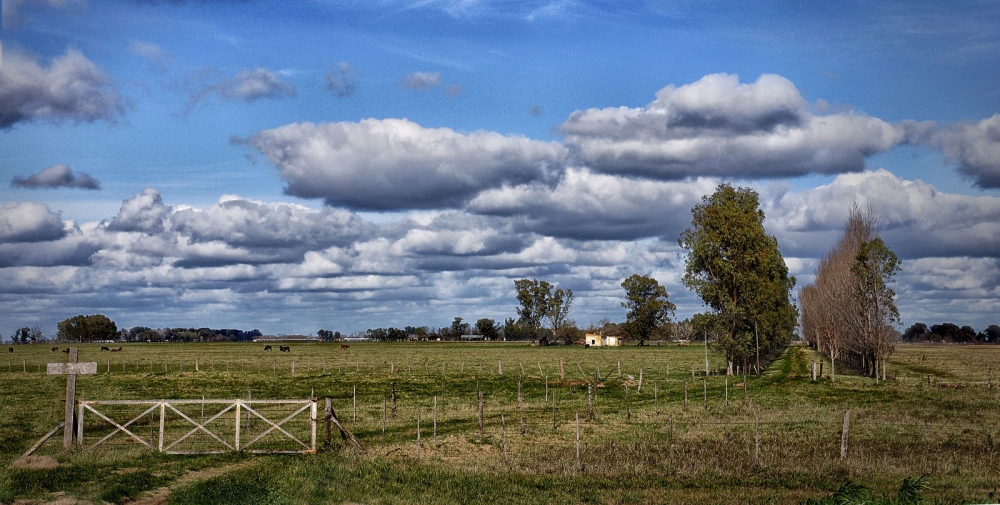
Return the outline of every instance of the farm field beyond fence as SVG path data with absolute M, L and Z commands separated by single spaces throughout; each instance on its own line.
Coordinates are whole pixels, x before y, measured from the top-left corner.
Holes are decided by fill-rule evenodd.
M 327 397 L 341 422 L 361 442 L 363 452 L 335 433 L 327 447 L 320 433 L 318 454 L 255 455 L 239 450 L 210 455 L 168 455 L 119 432 L 93 448 L 63 453 L 58 434 L 27 459 L 18 457 L 62 420 L 66 377 L 45 374 L 45 363 L 65 361 L 67 355 L 42 346 L 17 346 L 0 365 L 0 503 L 53 501 L 179 503 L 533 503 L 628 502 L 725 503 L 738 501 L 792 503 L 828 496 L 849 480 L 892 495 L 905 478 L 927 475 L 927 496 L 948 501 L 996 502 L 1000 485 L 1000 394 L 992 368 L 1000 358 L 997 346 L 899 345 L 889 361 L 887 383 L 840 373 L 831 382 L 829 361 L 819 382 L 810 379 L 811 362 L 820 358 L 806 347 L 793 346 L 760 377 L 726 377 L 721 357 L 709 353 L 709 375 L 702 345 L 603 348 L 535 347 L 514 343 L 413 343 L 383 344 L 291 343 L 291 352 L 266 351 L 256 344 L 123 344 L 123 352 L 102 352 L 99 345 L 80 345 L 80 362 L 98 361 L 98 374 L 77 377 L 78 400 L 243 399 L 249 401 L 318 398 L 320 418 Z M 140 416 L 130 427 L 143 441 L 156 439 L 155 412 L 139 416 L 150 405 L 107 406 L 108 416 L 120 423 Z M 112 425 L 89 413 L 85 417 L 85 446 L 115 431 Z M 201 431 L 184 440 L 186 451 L 219 450 L 219 442 Z M 178 409 L 199 422 L 210 418 L 222 408 L 194 403 Z M 288 421 L 288 433 L 308 441 L 308 412 L 305 421 Z M 251 418 L 242 435 L 266 432 L 266 422 Z M 260 403 L 272 420 L 292 413 Z M 280 448 L 282 442 L 274 431 L 258 444 Z M 237 432 L 228 412 L 213 422 Z M 845 412 L 850 410 L 845 455 L 841 457 Z

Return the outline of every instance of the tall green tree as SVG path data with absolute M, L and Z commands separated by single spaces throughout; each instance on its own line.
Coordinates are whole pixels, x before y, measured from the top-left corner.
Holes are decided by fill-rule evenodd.
M 634 339 L 644 341 L 660 326 L 670 321 L 670 316 L 674 313 L 676 306 L 668 300 L 669 295 L 664 286 L 660 285 L 656 279 L 645 275 L 633 274 L 624 280 L 621 284 L 625 291 L 625 301 L 621 302 L 621 306 L 628 309 L 623 327 L 628 335 Z
M 57 324 L 57 337 L 59 341 L 90 342 L 114 339 L 118 332 L 116 324 L 106 316 L 101 314 L 93 315 L 79 315 L 63 320 Z
M 499 335 L 499 329 L 493 319 L 486 318 L 482 318 L 476 321 L 476 327 L 480 334 L 487 340 L 495 340 Z
M 551 295 L 552 286 L 546 281 L 525 278 L 514 281 L 517 299 L 520 305 L 517 309 L 518 318 L 517 324 L 530 328 L 536 329 L 541 327 L 541 323 L 549 309 L 549 299 Z
M 892 337 L 895 332 L 895 326 L 900 323 L 899 313 L 895 304 L 894 277 L 900 270 L 900 261 L 897 255 L 888 248 L 880 237 L 876 237 L 862 243 L 857 254 L 856 261 L 851 269 L 857 280 L 855 293 L 856 303 L 861 315 L 860 321 L 861 325 L 860 348 L 867 350 L 873 363 L 874 375 L 878 378 L 879 365 L 892 351 Z M 975 338 L 975 333 L 970 327 L 968 332 L 962 332 L 970 338 Z
M 560 337 L 569 320 L 568 316 L 574 297 L 572 289 L 556 288 L 547 281 L 526 278 L 514 281 L 517 299 L 520 305 L 517 309 L 518 316 L 517 325 L 537 335 L 541 335 L 542 322 L 546 320 L 550 323 L 553 336 Z
M 789 276 L 775 237 L 767 234 L 763 226 L 764 212 L 760 210 L 757 192 L 749 188 L 735 188 L 729 184 L 720 184 L 712 195 L 707 195 L 692 210 L 692 226 L 681 234 L 678 242 L 687 254 L 683 283 L 698 294 L 717 317 L 721 331 L 714 346 L 726 356 L 731 373 L 734 362 L 742 361 L 745 368 L 751 360 L 756 362 L 756 371 L 760 372 L 759 357 L 779 351 L 790 342 L 799 313 L 790 299 L 795 279 Z

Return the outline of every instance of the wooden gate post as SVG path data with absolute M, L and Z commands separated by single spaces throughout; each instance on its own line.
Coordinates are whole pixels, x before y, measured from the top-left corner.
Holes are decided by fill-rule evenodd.
M 68 363 L 47 363 L 47 374 L 54 375 L 67 375 L 66 400 L 64 414 L 64 428 L 63 447 L 68 450 L 72 448 L 74 439 L 74 410 L 76 406 L 75 391 L 77 374 L 97 374 L 97 362 L 78 363 L 78 348 L 70 348 Z

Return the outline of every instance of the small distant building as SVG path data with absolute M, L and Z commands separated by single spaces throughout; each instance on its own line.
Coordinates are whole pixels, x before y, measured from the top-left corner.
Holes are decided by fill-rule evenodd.
M 585 334 L 585 343 L 591 347 L 606 346 L 620 346 L 620 339 L 616 336 L 604 336 L 597 334 Z

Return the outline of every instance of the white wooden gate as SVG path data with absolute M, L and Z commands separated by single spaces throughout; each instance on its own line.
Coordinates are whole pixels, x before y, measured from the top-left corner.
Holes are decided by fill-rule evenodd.
M 78 401 L 77 438 L 83 448 L 95 448 L 120 432 L 148 448 L 169 454 L 212 454 L 233 451 L 244 451 L 254 453 L 316 453 L 317 399 L 297 400 L 260 400 L 184 399 L 180 400 L 122 400 Z M 99 419 L 98 424 L 110 424 L 115 429 L 87 445 L 84 437 L 85 415 L 88 411 Z M 112 406 L 149 407 L 126 421 L 116 420 L 106 407 Z M 205 434 L 213 447 L 207 449 L 181 450 L 182 444 L 196 434 Z M 203 414 L 206 405 L 219 410 L 206 419 L 196 421 L 190 413 L 183 410 L 200 404 Z M 271 419 L 261 411 L 265 407 L 286 408 L 281 419 Z M 308 426 L 299 426 L 297 437 L 287 425 L 297 421 L 301 424 L 301 414 L 308 411 Z M 139 433 L 138 422 L 148 416 L 150 421 L 150 434 L 144 438 Z M 274 433 L 292 448 L 274 447 L 280 443 L 275 437 L 265 438 Z M 250 424 L 259 419 L 259 430 L 254 433 Z M 307 432 L 309 443 L 303 442 L 302 430 Z M 269 447 L 260 447 L 264 439 L 268 440 Z M 158 425 L 158 430 L 154 430 L 154 420 Z

